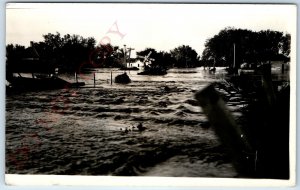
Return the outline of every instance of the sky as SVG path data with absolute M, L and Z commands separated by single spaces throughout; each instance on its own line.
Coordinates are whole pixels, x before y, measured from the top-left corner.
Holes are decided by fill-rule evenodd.
M 54 33 L 58 32 L 62 35 L 69 34 L 76 34 L 86 37 L 95 37 L 97 44 L 109 42 L 115 46 L 123 46 L 124 44 L 135 49 L 135 51 L 140 51 L 148 47 L 154 48 L 159 51 L 168 51 L 182 45 L 190 45 L 200 56 L 204 48 L 205 41 L 213 36 L 226 27 L 230 27 L 248 29 L 256 31 L 269 29 L 292 34 L 295 32 L 296 24 L 296 6 L 292 5 L 270 5 L 240 4 L 238 5 L 228 4 L 136 4 L 72 3 L 8 3 L 6 6 L 6 44 L 17 44 L 29 46 L 31 40 L 36 42 L 43 41 L 42 35 L 49 33 Z

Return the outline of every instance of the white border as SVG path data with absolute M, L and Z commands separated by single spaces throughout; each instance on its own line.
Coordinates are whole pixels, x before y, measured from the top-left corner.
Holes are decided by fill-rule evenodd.
M 159 187 L 215 187 L 291 187 L 296 185 L 296 141 L 297 143 L 296 134 L 296 91 L 296 64 L 290 66 L 291 70 L 290 75 L 291 81 L 290 120 L 290 169 L 290 180 L 257 179 L 221 178 L 185 178 L 181 177 L 176 178 L 170 177 L 130 177 L 90 176 L 75 176 L 43 175 L 28 175 L 6 174 L 5 178 L 7 185 L 16 185 L 29 186 L 36 185 L 40 186 L 51 185 L 84 186 L 106 186 L 110 187 L 114 186 L 118 187 L 131 186 L 146 187 L 144 186 Z M 296 34 L 296 27 L 292 35 L 291 46 L 291 62 L 297 63 L 296 52 L 297 41 Z M 265 1 L 264 3 L 292 3 L 288 1 Z M 232 1 L 232 3 L 245 3 L 247 2 L 237 1 Z M 262 1 L 253 1 L 248 3 L 263 3 Z M 3 123 L 5 125 L 5 117 L 1 113 Z M 3 50 L 0 55 L 5 55 L 5 46 L 3 54 Z M 221 3 L 230 3 L 226 1 L 218 1 Z M 3 92 L 5 91 L 4 84 L 2 87 Z M 5 161 L 1 169 L 5 168 Z M 207 1 L 193 1 L 196 2 L 209 2 Z M 5 76 L 5 69 L 4 71 L 4 75 L 2 71 L 2 76 Z M 5 133 L 5 127 L 1 130 Z M 2 143 L 6 139 L 2 138 Z M 167 3 L 172 1 L 163 1 Z M 30 1 L 34 3 L 38 1 Z M 159 1 L 151 1 L 154 2 L 161 2 Z M 5 14 L 5 11 L 0 14 Z M 4 17 L 4 22 L 5 24 L 5 16 Z M 78 2 L 77 0 L 72 2 Z M 5 3 L 4 5 L 4 11 L 5 9 Z M 296 4 L 297 1 L 293 2 Z
M 81 176 L 59 175 L 26 175 L 10 174 L 6 174 L 5 178 L 8 185 L 16 185 L 29 186 L 36 185 L 40 186 L 49 185 L 84 186 L 134 186 L 143 187 L 147 186 L 158 187 L 234 187 L 279 187 L 294 186 L 291 180 L 258 179 L 251 179 L 229 178 L 214 178 L 180 177 L 126 177 L 104 176 Z

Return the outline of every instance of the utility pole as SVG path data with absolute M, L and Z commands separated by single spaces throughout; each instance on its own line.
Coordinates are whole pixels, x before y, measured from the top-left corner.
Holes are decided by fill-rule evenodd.
M 124 45 L 124 63 L 125 69 L 127 67 L 126 58 L 127 50 L 126 49 L 126 45 Z
M 236 65 L 235 61 L 236 63 L 235 57 L 235 42 L 233 45 L 234 52 L 234 56 L 233 59 L 234 57 L 233 62 L 233 68 L 234 70 L 236 66 L 235 63 Z

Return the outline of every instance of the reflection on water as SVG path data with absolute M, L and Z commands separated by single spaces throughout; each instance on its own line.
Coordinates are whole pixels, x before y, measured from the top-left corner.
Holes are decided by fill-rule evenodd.
M 166 76 L 138 76 L 136 71 L 127 72 L 133 82 L 127 85 L 110 84 L 111 70 L 113 77 L 122 72 L 115 69 L 94 70 L 89 73 L 79 74 L 79 81 L 83 81 L 87 84 L 85 88 L 64 89 L 38 92 L 27 92 L 8 96 L 6 106 L 6 156 L 6 173 L 37 174 L 105 175 L 178 176 L 219 177 L 233 177 L 238 176 L 211 128 L 208 127 L 207 121 L 201 109 L 194 100 L 194 93 L 203 88 L 211 82 L 219 80 L 224 77 L 224 72 L 219 70 L 213 75 L 198 68 L 196 69 L 171 69 Z M 240 115 L 239 108 L 240 104 L 231 103 L 231 109 L 236 115 Z M 61 78 L 74 82 L 74 75 L 65 75 Z M 136 127 L 141 122 L 146 129 L 145 131 L 139 131 Z M 93 72 L 96 72 L 96 88 L 92 88 L 94 84 Z

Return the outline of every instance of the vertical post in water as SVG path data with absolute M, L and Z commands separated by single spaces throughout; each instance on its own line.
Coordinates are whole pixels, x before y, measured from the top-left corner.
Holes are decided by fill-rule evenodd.
M 112 84 L 112 70 L 111 72 L 111 86 Z
M 95 87 L 95 81 L 96 83 L 95 73 L 93 73 L 94 81 L 94 89 Z
M 75 82 L 78 83 L 77 73 L 75 71 Z
M 236 65 L 235 61 L 236 63 L 235 56 L 235 42 L 233 45 L 234 52 L 232 53 L 234 53 L 233 60 L 233 68 L 234 70 L 236 66 L 235 63 Z

